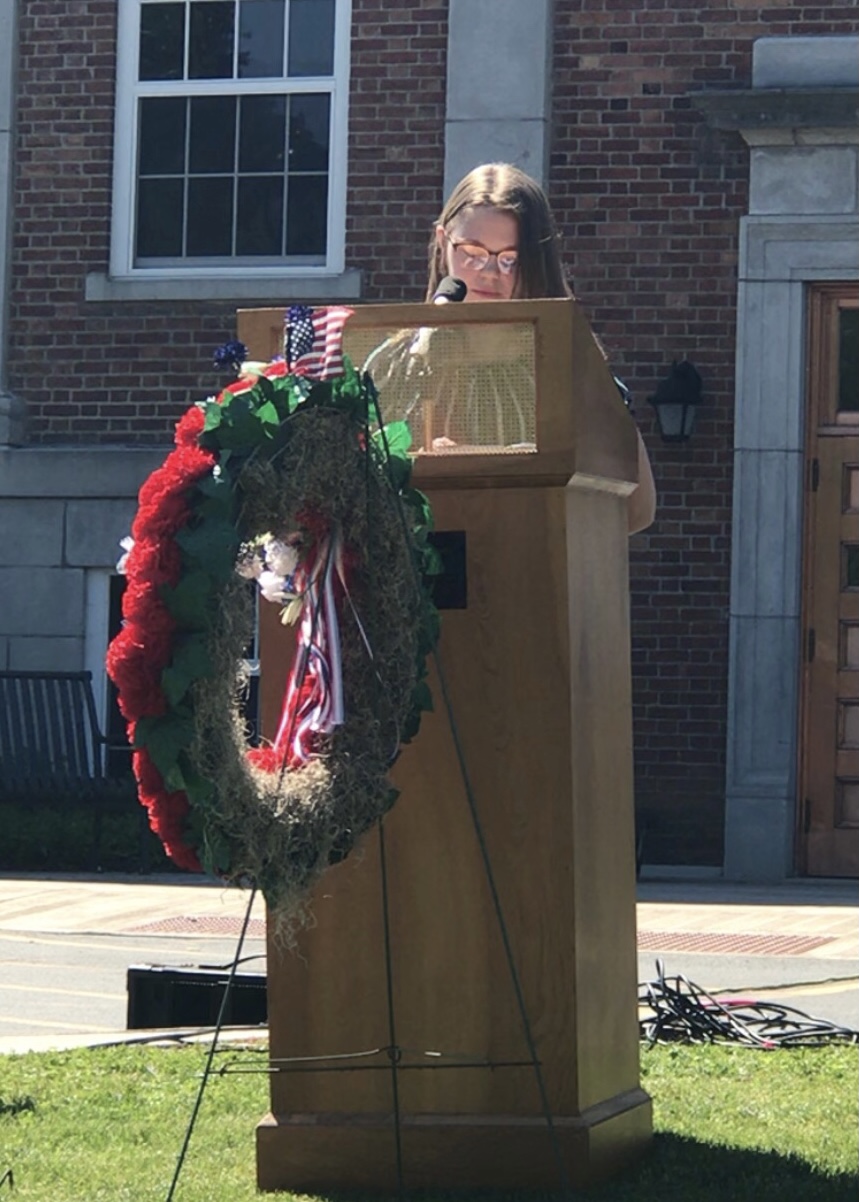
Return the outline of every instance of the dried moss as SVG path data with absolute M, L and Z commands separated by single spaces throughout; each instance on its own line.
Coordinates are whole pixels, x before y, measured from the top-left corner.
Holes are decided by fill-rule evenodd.
M 260 886 L 281 930 L 288 934 L 301 917 L 308 890 L 327 866 L 344 858 L 358 839 L 391 805 L 395 796 L 386 774 L 397 753 L 417 680 L 419 628 L 422 602 L 410 539 L 397 496 L 380 469 L 360 446 L 361 427 L 341 412 L 314 407 L 290 417 L 287 441 L 270 457 L 250 456 L 236 480 L 242 501 L 238 532 L 243 542 L 268 531 L 278 536 L 303 529 L 309 537 L 321 527 L 340 530 L 346 551 L 349 599 L 340 616 L 345 723 L 326 738 L 317 758 L 301 769 L 271 774 L 250 766 L 246 757 L 247 739 L 241 716 L 242 662 L 251 627 L 251 607 L 246 588 L 238 577 L 220 590 L 209 651 L 215 668 L 213 676 L 194 687 L 196 735 L 191 754 L 200 773 L 215 784 L 215 797 L 204 821 L 204 854 L 212 863 L 229 862 L 229 878 Z

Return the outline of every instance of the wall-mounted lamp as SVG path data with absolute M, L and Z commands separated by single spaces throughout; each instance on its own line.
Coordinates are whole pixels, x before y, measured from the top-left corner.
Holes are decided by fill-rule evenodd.
M 658 385 L 654 394 L 646 399 L 654 407 L 661 437 L 664 442 L 678 442 L 688 440 L 693 433 L 697 410 L 702 401 L 702 381 L 699 372 L 687 359 L 680 362 L 675 360 L 668 374 Z

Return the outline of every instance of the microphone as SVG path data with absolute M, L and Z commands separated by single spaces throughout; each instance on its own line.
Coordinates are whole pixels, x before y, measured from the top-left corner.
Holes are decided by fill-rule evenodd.
M 454 277 L 448 276 L 441 280 L 432 297 L 432 304 L 443 304 L 463 301 L 467 292 L 467 287 L 463 281 Z

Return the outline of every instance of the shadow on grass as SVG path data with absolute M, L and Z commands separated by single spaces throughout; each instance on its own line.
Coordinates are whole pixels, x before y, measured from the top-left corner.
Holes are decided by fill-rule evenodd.
M 565 1194 L 545 1191 L 460 1191 L 416 1190 L 405 1193 L 410 1202 L 857 1202 L 857 1178 L 854 1174 L 826 1175 L 798 1157 L 772 1152 L 723 1147 L 673 1135 L 656 1135 L 650 1152 L 636 1167 L 600 1187 Z M 316 1202 L 397 1202 L 396 1194 L 338 1193 L 315 1195 Z

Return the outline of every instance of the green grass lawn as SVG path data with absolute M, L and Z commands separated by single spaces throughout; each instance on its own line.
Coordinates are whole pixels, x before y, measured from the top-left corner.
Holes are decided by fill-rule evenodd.
M 764 1052 L 734 1047 L 658 1047 L 642 1053 L 643 1083 L 653 1096 L 656 1134 L 651 1152 L 635 1170 L 603 1187 L 575 1196 L 594 1202 L 855 1202 L 857 1195 L 857 1088 L 859 1047 Z M 0 1183 L 10 1169 L 15 1180 L 8 1202 L 164 1202 L 197 1093 L 206 1048 L 123 1047 L 0 1057 Z M 255 1197 L 254 1124 L 267 1108 L 267 1078 L 261 1074 L 223 1074 L 209 1080 L 174 1202 L 248 1202 Z M 264 1056 L 230 1049 L 216 1054 L 215 1069 L 238 1057 Z M 498 1202 L 549 1195 L 493 1193 L 479 1196 Z M 478 1194 L 420 1194 L 432 1202 L 445 1198 L 476 1199 Z M 308 1202 L 304 1195 L 278 1194 L 279 1199 Z M 376 1196 L 362 1194 L 359 1202 L 377 1202 Z

